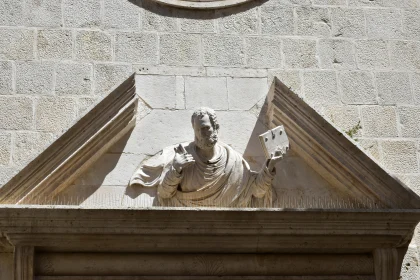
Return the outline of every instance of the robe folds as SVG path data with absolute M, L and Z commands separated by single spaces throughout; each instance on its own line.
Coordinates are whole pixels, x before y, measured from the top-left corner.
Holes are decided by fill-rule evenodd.
M 182 144 L 188 153 L 193 156 L 195 163 L 186 167 L 179 174 L 172 166 L 172 162 L 175 155 L 174 147 L 179 145 L 167 147 L 156 155 L 140 165 L 130 180 L 130 186 L 151 187 L 157 188 L 159 202 L 160 206 L 177 207 L 265 207 L 271 207 L 272 189 L 271 185 L 274 175 L 267 169 L 266 165 L 258 172 L 251 171 L 248 164 L 239 153 L 226 144 L 218 142 L 220 149 L 218 158 L 204 162 L 196 152 L 196 145 L 192 142 Z

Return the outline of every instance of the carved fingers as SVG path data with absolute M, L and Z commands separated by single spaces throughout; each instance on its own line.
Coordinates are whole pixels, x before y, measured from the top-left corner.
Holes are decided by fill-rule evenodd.
M 270 160 L 268 164 L 268 168 L 271 172 L 273 170 L 277 162 L 281 160 L 284 156 L 286 153 L 288 149 L 287 147 L 282 147 L 284 148 L 277 148 L 274 153 L 271 154 L 271 156 Z
M 179 146 L 175 148 L 175 156 L 173 162 L 173 166 L 178 173 L 181 173 L 183 168 L 184 168 L 195 163 L 195 161 L 192 155 L 187 153 L 187 152 L 183 146 L 181 145 L 179 145 Z

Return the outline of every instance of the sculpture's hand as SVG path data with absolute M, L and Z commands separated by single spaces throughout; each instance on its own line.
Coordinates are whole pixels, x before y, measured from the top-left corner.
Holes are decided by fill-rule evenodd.
M 283 158 L 287 151 L 287 148 L 285 147 L 283 148 L 277 148 L 275 152 L 271 154 L 271 157 L 268 163 L 267 167 L 270 172 L 273 172 L 276 164 Z
M 175 152 L 175 156 L 172 164 L 175 170 L 179 173 L 181 173 L 183 168 L 195 163 L 195 161 L 192 155 L 187 153 L 187 152 L 184 147 L 180 144 L 178 147 L 174 148 Z

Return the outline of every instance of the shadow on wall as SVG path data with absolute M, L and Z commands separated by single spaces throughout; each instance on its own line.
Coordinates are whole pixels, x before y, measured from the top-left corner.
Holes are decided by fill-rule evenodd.
M 164 17 L 168 17 L 188 19 L 208 20 L 226 17 L 227 16 L 242 13 L 257 7 L 268 1 L 269 0 L 256 0 L 244 3 L 237 6 L 214 10 L 201 9 L 188 9 L 176 7 L 158 3 L 153 0 L 127 0 L 135 5 L 139 6 L 152 13 Z

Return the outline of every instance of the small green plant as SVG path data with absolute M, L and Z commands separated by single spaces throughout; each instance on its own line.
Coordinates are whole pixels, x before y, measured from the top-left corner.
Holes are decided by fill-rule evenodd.
M 348 136 L 356 140 L 354 141 L 358 141 L 354 137 L 362 127 L 360 124 L 360 121 L 358 121 L 358 123 L 354 126 L 346 131 L 345 132 Z

